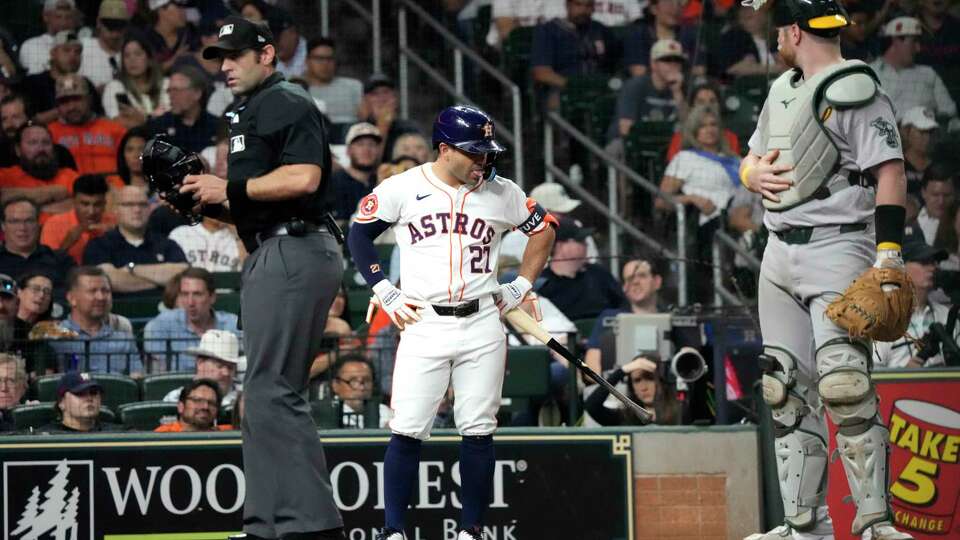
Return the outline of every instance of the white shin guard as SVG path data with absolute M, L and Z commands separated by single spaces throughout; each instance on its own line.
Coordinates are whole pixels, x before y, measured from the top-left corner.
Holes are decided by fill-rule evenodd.
M 825 504 L 825 491 L 827 460 L 827 448 L 824 441 L 819 436 L 800 430 L 796 430 L 775 440 L 775 450 L 781 495 L 784 508 L 784 521 L 798 531 L 809 530 L 817 525 L 817 509 Z
M 852 526 L 853 535 L 860 535 L 868 526 L 890 520 L 887 489 L 888 485 L 888 430 L 882 425 L 874 424 L 866 431 L 855 436 L 837 432 L 837 447 L 857 510 Z

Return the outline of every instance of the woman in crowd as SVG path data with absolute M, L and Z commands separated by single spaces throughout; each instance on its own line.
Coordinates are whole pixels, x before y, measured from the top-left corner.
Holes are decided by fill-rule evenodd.
M 708 83 L 704 83 L 695 87 L 689 96 L 688 104 L 689 110 L 699 106 L 710 106 L 719 111 L 721 110 L 720 99 L 720 93 L 715 85 Z M 666 161 L 669 162 L 682 149 L 683 138 L 680 131 L 673 133 L 666 155 Z M 723 128 L 723 135 L 727 142 L 733 155 L 740 155 L 740 145 L 736 134 L 729 129 Z
M 682 408 L 673 391 L 664 379 L 659 368 L 659 359 L 657 355 L 649 354 L 634 358 L 631 362 L 613 370 L 605 379 L 613 385 L 625 380 L 627 384 L 626 396 L 645 407 L 654 414 L 653 423 L 661 425 L 676 425 L 682 423 Z M 604 426 L 637 425 L 642 424 L 634 413 L 624 408 L 612 409 L 603 405 L 610 393 L 602 386 L 598 385 L 585 401 L 585 408 L 592 418 Z
M 140 125 L 146 122 L 150 116 L 158 116 L 169 110 L 169 97 L 167 93 L 168 82 L 148 43 L 138 36 L 131 36 L 126 39 L 121 51 L 121 67 L 117 78 L 105 84 L 102 101 L 106 116 L 119 122 L 128 128 Z
M 725 137 L 721 136 L 723 130 L 719 113 L 715 107 L 701 105 L 693 108 L 684 122 L 682 132 L 683 148 L 668 164 L 659 187 L 663 193 L 674 195 L 674 200 L 687 207 L 694 208 L 697 212 L 695 233 L 690 235 L 696 239 L 691 248 L 695 254 L 694 260 L 710 261 L 712 244 L 714 232 L 723 225 L 722 215 L 737 189 L 741 187 L 738 174 L 740 158 L 733 153 Z M 708 301 L 712 290 L 708 267 L 694 264 L 690 275 L 697 301 Z M 655 205 L 658 210 L 673 212 L 674 206 L 658 196 Z
M 19 302 L 13 329 L 14 344 L 12 349 L 19 351 L 26 360 L 26 368 L 31 381 L 38 376 L 53 372 L 55 368 L 55 352 L 45 340 L 57 325 L 53 319 L 53 280 L 41 271 L 31 271 L 19 277 L 17 294 Z

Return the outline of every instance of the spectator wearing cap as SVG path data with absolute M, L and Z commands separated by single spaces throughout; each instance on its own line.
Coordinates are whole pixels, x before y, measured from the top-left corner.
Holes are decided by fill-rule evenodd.
M 42 16 L 45 28 L 45 33 L 25 40 L 20 48 L 19 55 L 20 63 L 29 75 L 41 73 L 48 69 L 51 50 L 54 46 L 54 37 L 58 32 L 72 29 L 74 25 L 74 11 L 76 7 L 74 0 L 44 0 Z
M 776 55 L 776 43 L 770 40 L 768 17 L 768 10 L 757 10 L 750 6 L 741 5 L 735 7 L 735 24 L 721 34 L 719 42 L 723 45 L 710 55 L 708 72 L 711 77 L 729 82 L 739 76 L 763 75 L 769 72 L 780 73 L 787 68 Z
M 189 370 L 194 368 L 193 354 L 188 351 L 200 342 L 200 349 L 204 348 L 203 339 L 224 339 L 221 332 L 236 334 L 238 317 L 234 314 L 213 309 L 217 298 L 213 277 L 209 272 L 201 268 L 191 267 L 175 277 L 178 290 L 176 308 L 162 312 L 147 324 L 144 330 L 144 349 L 165 367 L 174 370 Z
M 939 70 L 953 67 L 960 54 L 960 19 L 947 11 L 951 4 L 944 0 L 919 0 L 917 14 L 925 30 L 920 39 L 920 50 L 917 57 L 919 62 L 929 65 L 935 69 Z
M 186 13 L 178 0 L 147 0 L 147 6 L 150 10 L 149 17 L 151 25 L 146 31 L 144 36 L 162 67 L 164 71 L 172 67 L 178 56 L 186 55 L 198 48 L 199 44 L 198 38 L 187 21 Z
M 631 79 L 624 84 L 618 95 L 615 116 L 608 130 L 608 138 L 612 140 L 626 136 L 636 123 L 653 121 L 657 122 L 678 120 L 682 116 L 686 106 L 684 92 L 684 74 L 687 58 L 679 42 L 671 39 L 664 39 L 656 42 L 651 49 L 649 73 Z
M 15 197 L 4 202 L 2 208 L 4 243 L 0 250 L 0 272 L 12 276 L 17 276 L 36 271 L 43 272 L 53 280 L 54 300 L 64 299 L 67 272 L 77 264 L 68 254 L 55 251 L 40 243 L 39 208 L 35 203 L 24 197 Z
M 325 113 L 335 124 L 354 123 L 358 120 L 357 112 L 363 96 L 363 85 L 359 80 L 347 77 L 337 76 L 336 46 L 333 40 L 325 37 L 319 37 L 310 40 L 307 44 L 306 66 L 302 76 L 308 82 L 310 95 L 316 100 L 322 101 L 325 106 Z
M 957 116 L 957 107 L 941 78 L 932 67 L 915 63 L 915 57 L 920 47 L 919 41 L 923 31 L 920 21 L 914 17 L 901 16 L 893 19 L 884 25 L 882 32 L 883 55 L 871 64 L 879 78 L 883 89 L 893 102 L 896 111 L 907 111 L 916 106 L 922 106 L 933 110 L 936 116 L 951 120 Z
M 89 79 L 96 87 L 101 92 L 105 85 L 119 75 L 119 69 L 121 61 L 121 48 L 124 41 L 124 35 L 130 20 L 130 15 L 125 0 L 103 0 L 100 5 L 96 21 L 96 37 L 88 37 L 81 39 L 82 47 L 82 60 L 80 66 L 80 74 Z
M 597 317 L 586 344 L 586 351 L 584 359 L 588 366 L 598 372 L 609 370 L 617 363 L 615 337 L 612 330 L 614 321 L 618 315 L 623 313 L 642 314 L 653 314 L 665 312 L 659 296 L 663 283 L 666 263 L 662 260 L 654 257 L 642 256 L 630 259 L 623 265 L 621 275 L 622 291 L 626 300 L 625 307 L 622 305 L 603 310 Z
M 202 377 L 193 381 L 179 390 L 174 391 L 178 393 L 177 404 L 178 418 L 176 422 L 161 425 L 153 431 L 159 433 L 182 432 L 208 432 L 230 430 L 234 428 L 229 425 L 218 425 L 217 421 L 221 405 L 221 392 L 216 382 Z
M 364 93 L 357 116 L 363 121 L 373 124 L 384 138 L 381 155 L 391 155 L 395 141 L 402 134 L 413 132 L 420 132 L 419 128 L 409 120 L 399 118 L 399 103 L 394 82 L 384 74 L 373 74 L 364 85 Z
M 24 359 L 16 355 L 7 353 L 0 353 L 0 433 L 15 431 L 16 427 L 11 413 L 12 409 L 21 403 L 28 387 L 28 377 Z
M 58 118 L 59 112 L 57 107 L 61 89 L 60 81 L 68 76 L 77 74 L 81 66 L 82 58 L 82 45 L 76 32 L 69 30 L 64 30 L 57 33 L 54 38 L 53 45 L 49 53 L 49 68 L 39 73 L 27 76 L 23 81 L 21 88 L 24 95 L 28 97 L 35 115 L 34 120 L 41 123 L 50 123 Z M 87 94 L 94 92 L 93 84 L 86 79 L 81 77 L 81 81 Z
M 940 163 L 936 163 L 927 168 L 923 175 L 920 193 L 923 205 L 918 214 L 915 223 L 923 239 L 931 246 L 934 241 L 939 225 L 947 210 L 955 201 L 955 185 L 952 170 Z
M 78 173 L 72 169 L 61 166 L 55 154 L 52 135 L 47 127 L 41 124 L 27 124 L 20 129 L 15 137 L 15 147 L 19 164 L 0 169 L 0 196 L 5 201 L 20 197 L 27 198 L 48 214 L 62 213 L 70 208 L 70 192 Z
M 159 294 L 168 281 L 188 267 L 184 253 L 176 243 L 166 238 L 147 235 L 147 223 L 150 205 L 146 190 L 141 186 L 124 186 L 118 194 L 117 227 L 90 241 L 84 249 L 83 264 L 97 266 L 104 270 L 112 283 L 114 291 L 129 295 L 146 295 Z
M 120 142 L 126 130 L 122 125 L 112 120 L 100 117 L 93 111 L 89 84 L 77 74 L 71 74 L 58 79 L 56 87 L 58 120 L 50 124 L 50 131 L 55 142 L 68 148 L 77 163 L 77 169 L 80 174 L 108 174 L 114 172 Z
M 581 200 L 570 198 L 561 184 L 554 182 L 544 182 L 532 189 L 529 194 L 530 198 L 536 201 L 545 209 L 557 218 L 568 217 L 581 205 Z M 522 256 L 527 244 L 528 238 L 522 231 L 514 230 L 504 235 L 501 244 L 500 256 L 509 258 L 517 263 L 522 260 Z M 589 262 L 596 262 L 599 256 L 599 252 L 595 240 L 589 235 L 586 239 L 587 251 L 587 258 Z M 577 224 L 583 226 L 578 220 Z
M 939 366 L 944 365 L 944 338 L 948 338 L 953 342 L 946 345 L 956 347 L 960 332 L 960 328 L 954 328 L 948 333 L 945 328 L 950 310 L 950 305 L 932 302 L 930 297 L 935 288 L 934 274 L 938 263 L 946 259 L 948 255 L 945 250 L 930 246 L 915 227 L 907 227 L 902 246 L 902 253 L 907 273 L 913 283 L 915 298 L 914 309 L 905 337 L 893 342 L 874 342 L 875 358 L 878 366 L 892 368 L 913 368 Z M 933 324 L 938 323 L 943 332 L 930 331 Z
M 134 33 L 128 36 L 122 45 L 120 68 L 116 79 L 107 83 L 103 91 L 102 103 L 105 116 L 129 128 L 142 125 L 151 117 L 160 115 L 170 109 L 169 96 L 167 90 L 169 79 L 164 76 L 163 69 L 157 61 L 151 47 L 143 37 Z
M 268 22 L 275 37 L 278 63 L 276 68 L 288 79 L 301 76 L 304 72 L 306 67 L 307 48 L 307 40 L 303 38 L 293 17 L 289 11 L 280 7 L 274 7 L 269 13 Z
M 0 168 L 18 165 L 19 160 L 16 141 L 18 131 L 28 124 L 30 117 L 28 103 L 22 94 L 14 93 L 0 98 L 0 125 L 3 129 L 0 133 Z M 53 148 L 56 159 L 61 167 L 76 170 L 76 164 L 72 155 L 66 148 L 58 144 L 54 144 Z
M 605 309 L 619 307 L 624 304 L 624 297 L 620 286 L 610 272 L 600 265 L 588 262 L 586 240 L 594 230 L 579 226 L 572 218 L 565 217 L 560 219 L 552 254 L 547 267 L 542 273 L 543 283 L 537 290 L 538 294 L 549 299 L 568 318 L 574 321 L 580 319 L 596 317 Z
M 547 89 L 546 108 L 553 110 L 559 107 L 559 95 L 570 77 L 611 73 L 616 67 L 620 51 L 619 43 L 608 27 L 592 19 L 595 7 L 594 0 L 566 0 L 566 17 L 553 19 L 538 25 L 535 30 L 530 61 L 532 68 L 533 80 Z
M 203 379 L 215 382 L 222 397 L 220 403 L 221 407 L 227 407 L 235 403 L 240 387 L 237 380 L 237 371 L 241 360 L 239 339 L 235 333 L 227 330 L 209 330 L 203 334 L 199 344 L 186 350 L 185 354 L 195 357 L 195 365 L 196 373 L 193 380 L 199 380 Z M 172 402 L 179 400 L 180 389 L 173 389 L 162 400 Z
M 634 25 L 624 40 L 625 64 L 630 75 L 636 77 L 648 74 L 652 61 L 652 48 L 658 40 L 673 40 L 680 44 L 685 57 L 688 58 L 696 52 L 698 28 L 681 24 L 681 12 L 685 3 L 681 0 L 651 0 L 647 8 L 648 16 Z M 699 56 L 693 65 L 701 66 L 704 60 L 703 56 Z
M 77 263 L 81 263 L 84 250 L 89 241 L 100 236 L 113 227 L 116 221 L 114 216 L 106 212 L 107 196 L 110 188 L 105 177 L 100 174 L 78 176 L 73 185 L 73 209 L 49 218 L 44 225 L 41 235 L 41 243 L 53 249 L 68 253 Z
M 376 180 L 375 174 L 381 160 L 382 152 L 381 143 L 383 139 L 380 131 L 372 123 L 360 122 L 350 127 L 346 135 L 347 155 L 350 161 L 348 165 L 334 172 L 331 176 L 331 190 L 334 200 L 333 215 L 338 221 L 346 222 L 357 209 L 357 205 L 362 198 L 371 192 Z
M 899 125 L 904 157 L 904 165 L 907 181 L 907 192 L 915 196 L 919 196 L 924 173 L 931 164 L 931 138 L 939 126 L 933 111 L 926 107 L 918 106 L 905 111 L 900 118 Z
M 62 376 L 57 389 L 57 400 L 54 405 L 57 420 L 38 429 L 38 431 L 50 433 L 65 432 L 71 433 L 84 432 L 119 431 L 119 427 L 113 424 L 100 421 L 99 417 L 102 404 L 103 388 L 89 372 L 69 371 Z
M 146 126 L 157 135 L 164 135 L 167 141 L 189 152 L 200 152 L 206 147 L 215 145 L 219 123 L 218 119 L 206 111 L 206 100 L 209 90 L 207 77 L 196 67 L 183 65 L 177 68 L 171 73 L 167 90 L 169 96 L 170 110 L 161 116 L 151 119 Z
M 113 296 L 110 279 L 102 269 L 90 266 L 82 266 L 72 269 L 68 277 L 67 299 L 71 308 L 69 316 L 60 323 L 64 339 L 57 339 L 50 342 L 61 365 L 67 369 L 82 369 L 86 371 L 101 373 L 124 373 L 139 377 L 144 371 L 130 321 L 125 317 L 111 313 Z

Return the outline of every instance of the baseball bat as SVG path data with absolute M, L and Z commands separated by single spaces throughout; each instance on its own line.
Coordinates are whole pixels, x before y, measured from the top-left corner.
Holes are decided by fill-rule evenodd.
M 652 422 L 653 416 L 651 412 L 633 401 L 618 390 L 610 383 L 586 365 L 584 361 L 574 355 L 571 351 L 551 337 L 539 324 L 536 320 L 518 307 L 506 313 L 506 319 L 522 332 L 530 334 L 575 366 L 585 375 L 608 390 L 613 396 L 621 402 L 639 418 L 644 424 Z

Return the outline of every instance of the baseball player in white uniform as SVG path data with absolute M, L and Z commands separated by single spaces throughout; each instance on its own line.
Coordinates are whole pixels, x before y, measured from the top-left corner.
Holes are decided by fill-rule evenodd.
M 457 106 L 442 110 L 434 125 L 433 142 L 439 154 L 436 160 L 387 179 L 360 202 L 357 217 L 349 233 L 349 248 L 359 271 L 373 288 L 376 302 L 402 331 L 393 375 L 390 428 L 393 433 L 385 455 L 385 526 L 378 539 L 402 540 L 406 512 L 417 475 L 421 444 L 428 437 L 439 405 L 451 383 L 455 394 L 454 417 L 462 438 L 460 460 L 462 514 L 457 540 L 477 540 L 483 538 L 482 519 L 495 469 L 493 439 L 505 368 L 506 342 L 500 316 L 520 304 L 544 266 L 553 244 L 555 219 L 511 181 L 496 175 L 493 163 L 503 147 L 494 140 L 494 124 L 486 113 L 471 107 Z M 496 281 L 501 235 L 516 228 L 530 236 L 516 280 L 502 286 Z M 392 226 L 400 251 L 400 288 L 395 287 L 382 273 L 372 240 Z
M 791 69 L 773 83 L 739 173 L 746 188 L 763 196 L 770 238 L 763 257 L 759 286 L 759 315 L 764 344 L 762 380 L 765 400 L 772 410 L 779 481 L 786 523 L 768 532 L 751 535 L 747 540 L 833 539 L 833 526 L 825 501 L 827 479 L 828 447 L 824 408 L 838 428 L 837 447 L 857 509 L 852 534 L 886 540 L 912 539 L 894 528 L 888 501 L 887 469 L 888 431 L 878 416 L 876 391 L 870 379 L 871 345 L 867 340 L 853 339 L 824 315 L 827 305 L 870 265 L 902 268 L 901 247 L 904 226 L 905 180 L 902 151 L 891 101 L 879 87 L 875 73 L 864 63 L 841 58 L 838 32 L 850 23 L 846 12 L 837 0 L 774 0 L 773 18 L 778 30 L 779 52 Z M 758 10 L 764 0 L 753 1 Z

